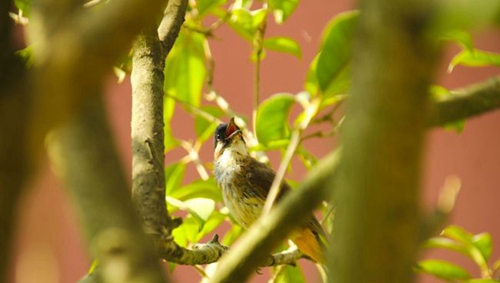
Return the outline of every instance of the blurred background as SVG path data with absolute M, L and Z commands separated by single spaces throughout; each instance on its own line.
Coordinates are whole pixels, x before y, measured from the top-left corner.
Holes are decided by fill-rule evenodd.
M 462 226 L 471 233 L 490 232 L 493 238 L 494 248 L 492 259 L 499 258 L 500 233 L 498 201 L 500 197 L 500 110 L 469 120 L 462 133 L 440 129 L 429 130 L 424 167 L 424 190 L 422 195 L 423 211 L 430 211 L 434 208 L 439 191 L 448 176 L 458 176 L 462 183 L 462 188 L 452 215 L 451 223 Z M 32 181 L 30 190 L 24 197 L 16 235 L 15 258 L 11 267 L 11 281 L 18 283 L 45 282 L 75 282 L 87 272 L 91 262 L 89 258 L 69 199 L 62 184 L 53 173 L 46 160 Z M 322 30 L 331 18 L 339 12 L 353 9 L 355 1 L 310 0 L 301 2 L 297 10 L 284 25 L 278 26 L 270 20 L 266 36 L 289 36 L 298 41 L 302 48 L 302 60 L 289 55 L 268 51 L 261 70 L 261 93 L 262 99 L 279 92 L 297 93 L 302 90 L 307 70 L 319 47 Z M 214 82 L 215 89 L 224 96 L 236 111 L 251 117 L 253 98 L 253 65 L 250 60 L 251 46 L 224 25 L 215 32 L 216 38 L 210 40 L 216 64 Z M 130 127 L 131 90 L 128 80 L 118 85 L 116 77 L 110 75 L 106 95 L 110 119 L 125 170 L 130 175 L 131 166 Z M 450 75 L 445 71 L 448 63 L 459 48 L 449 45 L 441 62 L 436 83 L 451 89 L 482 81 L 500 74 L 500 70 L 495 68 L 475 68 L 457 67 Z M 500 52 L 500 31 L 491 29 L 477 32 L 474 36 L 476 47 L 483 50 Z M 191 120 L 177 110 L 172 133 L 186 139 L 195 135 Z M 468 258 L 450 253 L 432 251 L 423 253 L 422 257 L 437 257 L 451 260 L 463 266 L 467 266 L 472 274 L 478 275 L 479 271 Z M 311 139 L 306 144 L 318 157 L 335 148 L 335 139 Z M 182 267 L 173 273 L 178 282 L 195 282 L 198 273 L 191 267 Z M 212 143 L 203 146 L 201 158 L 205 162 L 212 162 Z M 173 152 L 166 155 L 166 164 L 170 163 L 183 156 L 183 152 Z M 301 169 L 294 172 L 293 180 L 300 181 L 306 173 Z M 311 282 L 318 282 L 317 275 L 314 270 L 308 270 L 308 276 Z M 436 282 L 439 280 L 426 276 L 419 276 L 418 282 Z M 255 275 L 251 282 L 266 282 L 264 276 Z M 187 182 L 197 177 L 194 170 L 188 171 Z M 279 159 L 273 158 L 273 167 L 277 168 Z M 312 265 L 306 264 L 309 269 L 313 269 Z

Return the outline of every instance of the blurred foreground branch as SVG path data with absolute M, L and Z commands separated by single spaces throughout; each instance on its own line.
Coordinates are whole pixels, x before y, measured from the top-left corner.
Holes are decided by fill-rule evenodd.
M 140 223 L 132 204 L 125 175 L 113 142 L 113 138 L 106 120 L 106 115 L 102 97 L 96 96 L 85 105 L 81 112 L 52 134 L 48 140 L 48 147 L 52 161 L 58 173 L 68 186 L 70 192 L 75 204 L 77 213 L 82 224 L 92 256 L 99 261 L 99 277 L 105 282 L 164 282 L 163 273 L 152 244 L 148 237 L 143 233 Z

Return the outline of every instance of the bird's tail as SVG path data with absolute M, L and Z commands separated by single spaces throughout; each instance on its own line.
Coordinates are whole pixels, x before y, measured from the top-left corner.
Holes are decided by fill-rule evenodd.
M 298 248 L 298 249 L 318 263 L 324 265 L 326 260 L 325 251 L 325 245 L 323 240 L 319 234 L 312 231 L 310 227 L 305 226 L 294 232 L 291 239 Z

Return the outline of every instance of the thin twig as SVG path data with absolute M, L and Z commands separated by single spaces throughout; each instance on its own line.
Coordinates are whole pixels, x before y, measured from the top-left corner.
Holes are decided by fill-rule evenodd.
M 253 44 L 253 52 L 255 56 L 254 82 L 254 105 L 252 113 L 252 117 L 253 131 L 256 136 L 256 126 L 257 110 L 260 103 L 260 80 L 261 58 L 263 50 L 263 46 L 264 38 L 267 26 L 267 18 L 268 14 L 267 3 L 263 3 L 263 8 L 265 12 L 262 22 L 258 27 L 257 31 L 254 37 Z
M 202 179 L 205 180 L 209 179 L 209 175 L 202 162 L 197 151 L 193 148 L 192 144 L 184 140 L 180 141 L 182 147 L 187 151 L 199 174 Z
M 279 194 L 284 177 L 287 169 L 301 141 L 301 134 L 307 127 L 314 118 L 317 113 L 320 101 L 318 100 L 313 100 L 310 104 L 305 106 L 305 112 L 307 117 L 303 120 L 301 124 L 296 127 L 293 131 L 285 155 L 282 160 L 272 184 L 265 203 L 262 214 L 263 216 L 268 214 L 273 206 L 276 199 Z

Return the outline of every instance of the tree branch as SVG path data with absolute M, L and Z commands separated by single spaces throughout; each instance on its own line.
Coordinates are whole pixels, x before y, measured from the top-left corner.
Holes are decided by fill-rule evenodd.
M 145 27 L 153 25 L 157 19 L 161 16 L 166 0 L 152 0 L 147 2 L 134 0 L 111 1 L 98 9 L 85 9 L 75 4 L 82 4 L 78 1 L 70 0 L 65 1 L 41 0 L 33 8 L 33 18 L 30 35 L 34 48 L 35 68 L 35 91 L 34 102 L 36 106 L 32 121 L 32 152 L 37 152 L 46 132 L 76 111 L 90 95 L 96 93 L 96 89 L 101 88 L 105 77 L 110 71 L 113 64 L 130 48 L 133 38 Z
M 12 5 L 12 1 L 1 1 L 0 6 L 0 134 L 0 236 L 0 282 L 7 282 L 12 256 L 12 238 L 17 218 L 18 203 L 22 194 L 31 169 L 30 155 L 26 151 L 26 140 L 28 124 L 28 117 L 32 108 L 29 99 L 29 85 L 25 68 L 19 57 L 14 54 L 16 46 L 13 37 L 13 23 L 8 13 Z
M 76 204 L 76 210 L 87 238 L 92 256 L 99 261 L 99 277 L 105 282 L 164 282 L 163 271 L 160 265 L 150 240 L 142 231 L 139 221 L 135 212 L 127 189 L 128 185 L 115 149 L 112 135 L 106 120 L 102 97 L 96 95 L 94 99 L 89 100 L 80 113 L 66 124 L 52 134 L 47 143 L 51 158 L 61 178 L 65 181 Z
M 164 234 L 170 235 L 171 229 L 169 223 L 169 219 L 165 204 L 164 145 L 163 103 L 164 57 L 156 29 L 150 28 L 139 36 L 134 47 L 133 65 L 131 77 L 132 91 L 132 149 L 133 153 L 132 160 L 132 195 L 135 205 L 141 216 L 145 230 L 149 234 L 160 236 Z
M 419 200 L 422 156 L 427 114 L 428 93 L 438 53 L 437 48 L 428 37 L 427 29 L 435 13 L 426 1 L 366 0 L 361 2 L 361 11 L 355 38 L 352 82 L 342 137 L 343 151 L 338 178 L 335 183 L 335 195 L 336 211 L 331 250 L 330 273 L 332 282 L 411 282 L 414 275 L 412 270 L 420 241 L 420 222 Z
M 464 88 L 451 91 L 451 95 L 438 99 L 431 106 L 430 113 L 431 115 L 428 124 L 432 126 L 437 126 L 480 115 L 500 107 L 500 77 L 495 77 L 483 82 L 468 86 Z

